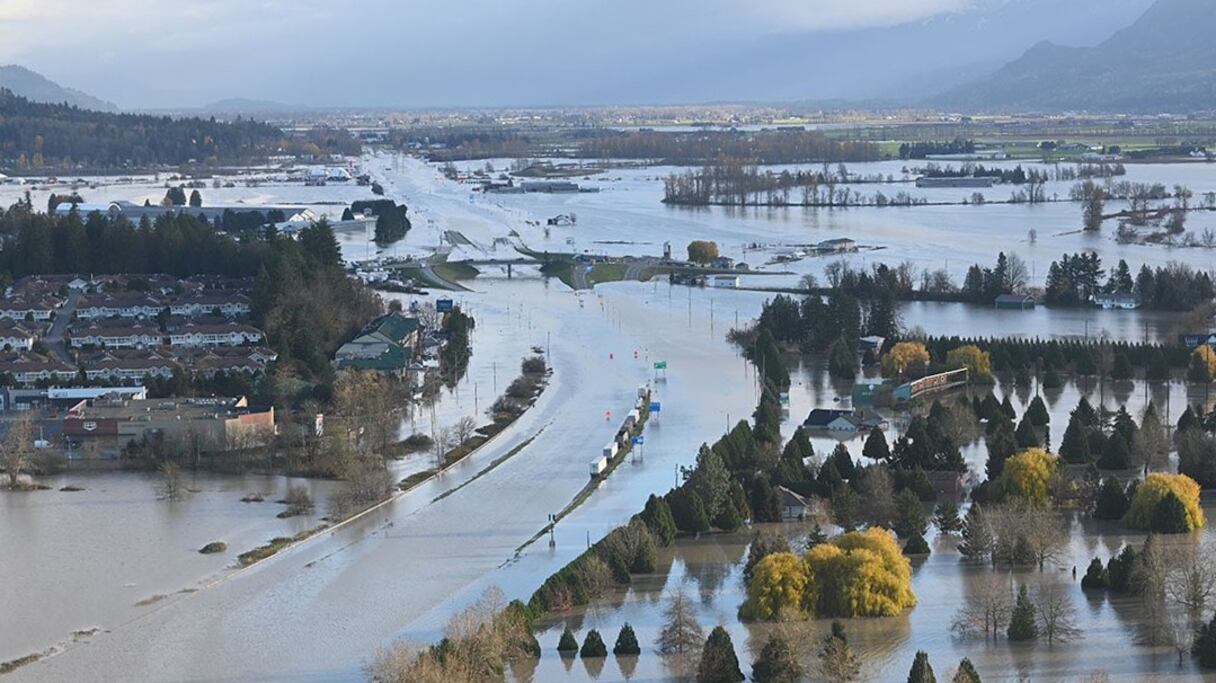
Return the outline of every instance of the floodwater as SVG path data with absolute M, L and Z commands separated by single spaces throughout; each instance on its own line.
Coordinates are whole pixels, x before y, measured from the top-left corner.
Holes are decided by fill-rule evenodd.
M 1144 618 L 1136 597 L 1082 593 L 1078 581 L 1092 557 L 1110 558 L 1126 543 L 1142 545 L 1145 536 L 1120 529 L 1117 524 L 1073 521 L 1073 540 L 1065 558 L 1041 572 L 1032 569 L 1009 572 L 963 562 L 956 549 L 957 538 L 930 538 L 933 554 L 913 563 L 913 588 L 920 602 L 900 617 L 844 620 L 851 648 L 862 664 L 862 680 L 878 682 L 904 680 L 917 650 L 926 650 L 939 680 L 949 680 L 962 657 L 970 657 L 984 681 L 1083 681 L 1096 672 L 1106 672 L 1115 681 L 1216 681 L 1216 673 L 1201 674 L 1190 656 L 1179 666 L 1173 648 L 1137 645 L 1137 631 Z M 514 668 L 514 680 L 520 683 L 556 681 L 619 681 L 656 682 L 671 680 L 674 671 L 655 648 L 666 599 L 681 585 L 698 606 L 698 619 L 706 632 L 720 624 L 729 631 L 745 675 L 775 626 L 767 623 L 741 623 L 736 615 L 747 594 L 741 573 L 752 532 L 745 531 L 680 540 L 673 548 L 661 550 L 657 574 L 634 577 L 634 584 L 566 617 L 551 620 L 537 636 L 543 649 L 540 662 Z M 1084 636 L 1069 643 L 1011 643 L 1002 637 L 997 642 L 958 639 L 950 630 L 951 622 L 969 594 L 990 589 L 993 575 L 1013 588 L 1025 583 L 1032 592 L 1040 586 L 1063 585 L 1076 611 L 1074 620 Z M 580 660 L 560 658 L 555 648 L 564 625 L 569 624 L 581 642 L 589 628 L 598 628 L 609 648 L 625 621 L 635 629 L 643 653 L 635 659 Z M 812 672 L 822 639 L 830 630 L 830 620 L 813 620 L 792 629 L 799 657 Z M 762 525 L 783 532 L 797 549 L 805 542 L 806 524 Z M 1210 528 L 1198 534 L 1206 544 L 1216 540 L 1216 532 Z M 1077 566 L 1078 579 L 1072 579 L 1071 566 Z
M 60 644 L 63 652 L 17 671 L 14 680 L 355 680 L 377 646 L 399 639 L 433 641 L 448 616 L 491 586 L 502 586 L 508 598 L 527 597 L 543 579 L 641 507 L 648 493 L 665 491 L 701 445 L 751 413 L 756 397 L 754 375 L 724 337 L 727 328 L 755 317 L 766 295 L 758 292 L 673 288 L 664 282 L 615 284 L 579 294 L 521 271 L 514 281 L 490 270 L 453 297 L 478 320 L 469 370 L 462 382 L 407 419 L 401 433 L 429 432 L 467 416 L 481 417 L 534 347 L 544 348 L 555 371 L 553 382 L 532 410 L 492 442 L 439 479 L 421 486 L 372 514 L 239 573 L 224 570 L 240 552 L 307 521 L 275 519 L 278 505 L 239 503 L 245 492 L 286 488 L 282 478 L 199 478 L 201 492 L 180 504 L 160 502 L 143 474 L 81 475 L 89 491 L 0 494 L 0 539 L 31 544 L 30 553 L 0 557 L 0 568 L 20 578 L 1 594 L 21 618 L 0 623 L 0 660 Z M 956 279 L 970 262 L 991 263 L 998 247 L 1022 253 L 1040 281 L 1048 261 L 1063 252 L 1094 246 L 1107 258 L 1159 264 L 1178 257 L 1206 269 L 1207 250 L 1117 245 L 1107 236 L 1067 234 L 1080 221 L 1077 205 L 822 210 L 677 209 L 660 204 L 663 169 L 612 172 L 593 179 L 601 194 L 476 196 L 415 159 L 373 154 L 363 160 L 391 197 L 409 204 L 415 229 L 389 253 L 419 255 L 440 244 L 442 230 L 458 230 L 493 253 L 493 241 L 514 230 L 533 248 L 658 254 L 667 239 L 679 250 L 690 239 L 717 239 L 729 256 L 742 256 L 745 242 L 802 243 L 843 236 L 886 249 L 850 259 L 912 260 L 924 268 L 942 263 L 945 244 Z M 1171 333 L 1169 315 L 1091 310 L 1004 312 L 958 304 L 909 304 L 902 311 L 904 324 L 942 334 L 1162 338 Z M 945 630 L 964 570 L 942 551 L 916 573 L 921 604 L 906 617 L 855 625 L 868 655 L 903 674 L 916 647 L 930 648 L 940 673 L 961 651 L 981 662 L 973 646 L 958 651 Z M 664 410 L 647 428 L 646 445 L 557 527 L 552 549 L 545 540 L 517 551 L 586 483 L 587 464 L 608 439 L 645 381 L 655 388 Z M 736 569 L 746 538 L 674 559 L 672 578 L 658 577 L 644 601 L 654 613 L 658 591 L 687 575 L 716 587 L 718 597 L 705 601 L 704 623 L 730 623 L 739 646 L 746 641 L 734 618 L 739 588 Z M 1055 444 L 1082 392 L 1137 412 L 1149 396 L 1175 418 L 1188 397 L 1184 384 L 1121 383 L 1046 391 Z M 307 189 L 299 185 L 205 192 L 213 201 L 308 202 L 329 213 L 366 191 L 342 185 Z M 1085 647 L 1114 643 L 1116 660 L 1089 651 L 1077 664 L 1111 662 L 1112 671 L 1152 671 L 1117 636 L 1126 610 L 1105 603 L 1089 608 L 1096 630 Z M 849 394 L 810 363 L 796 372 L 785 433 L 789 434 L 812 407 L 834 405 Z M 1129 179 L 1184 182 L 1199 194 L 1216 183 L 1211 166 L 1129 166 Z M 89 200 L 136 198 L 164 192 L 152 183 L 90 190 Z M 983 662 L 1012 672 L 1024 660 L 1051 662 L 1000 645 Z M 747 285 L 790 284 L 827 263 L 821 259 L 790 264 L 795 276 L 745 279 Z M 572 211 L 578 214 L 577 228 L 554 228 L 549 238 L 529 221 Z M 339 236 L 347 259 L 374 254 L 364 235 Z M 533 681 L 558 679 L 565 668 L 547 652 Z M 211 539 L 229 542 L 226 556 L 199 556 L 194 550 Z M 973 468 L 982 469 L 985 451 L 981 440 L 963 450 Z M 635 680 L 656 680 L 665 674 L 643 657 Z M 1000 386 L 1021 410 L 1035 390 Z M 654 638 L 655 616 L 635 618 L 643 643 Z M 424 454 L 396 467 L 401 475 L 428 465 Z M 1075 543 L 1109 546 L 1104 535 L 1078 535 Z M 816 452 L 827 453 L 838 440 L 816 436 Z M 668 360 L 670 376 L 656 377 L 651 365 Z M 74 644 L 72 630 L 104 629 Z M 568 678 L 587 676 L 581 661 L 573 663 Z M 1189 226 L 1198 231 L 1209 217 L 1196 213 Z M 599 678 L 620 679 L 610 661 Z M 1040 233 L 1035 245 L 1024 241 L 1029 226 Z M 158 595 L 170 596 L 140 607 L 136 603 Z M 453 258 L 481 254 L 464 247 Z M 856 455 L 862 440 L 845 440 Z M 430 297 L 392 296 L 407 303 Z
M 158 476 L 150 473 L 115 472 L 71 474 L 37 479 L 49 490 L 20 492 L 0 490 L 0 574 L 10 578 L 0 584 L 0 603 L 5 607 L 0 626 L 0 662 L 66 643 L 75 631 L 115 627 L 149 611 L 150 606 L 170 596 L 197 589 L 231 575 L 238 555 L 276 536 L 289 536 L 317 525 L 333 482 L 258 475 L 237 476 L 184 472 L 187 487 L 194 491 L 177 502 L 158 498 Z M 275 516 L 285 508 L 279 503 L 292 483 L 307 486 L 319 510 L 312 515 L 281 519 Z M 228 544 L 227 552 L 203 555 L 197 549 L 214 540 Z M 259 493 L 265 502 L 242 503 L 240 498 Z M 84 487 L 83 491 L 59 491 L 68 485 Z

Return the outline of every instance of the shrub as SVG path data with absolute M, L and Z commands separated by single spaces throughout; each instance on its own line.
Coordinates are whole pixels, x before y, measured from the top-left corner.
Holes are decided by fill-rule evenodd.
M 530 375 L 540 375 L 546 372 L 547 366 L 545 359 L 541 356 L 533 356 L 523 360 L 521 364 L 521 370 L 523 374 Z
M 641 650 L 634 631 L 632 627 L 626 622 L 621 628 L 615 643 L 613 650 L 613 654 L 619 656 L 640 655 Z
M 1204 515 L 1199 503 L 1200 489 L 1195 481 L 1186 475 L 1153 472 L 1138 486 L 1123 523 L 1134 529 L 1148 530 L 1152 529 L 1153 515 L 1158 503 L 1171 494 L 1177 497 L 1186 511 L 1186 531 L 1202 528 L 1205 522 Z
M 577 641 L 573 633 L 568 626 L 566 626 L 559 640 L 557 651 L 565 655 L 571 655 L 579 650 Z
M 218 541 L 214 541 L 208 543 L 201 548 L 200 547 L 199 553 L 204 554 L 212 554 L 225 552 L 227 549 L 226 543 Z
M 588 632 L 579 654 L 580 658 L 603 657 L 607 657 L 607 651 L 606 646 L 598 630 L 592 629 Z

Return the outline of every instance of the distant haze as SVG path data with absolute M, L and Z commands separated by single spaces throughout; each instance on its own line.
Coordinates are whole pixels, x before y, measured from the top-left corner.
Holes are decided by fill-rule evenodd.
M 1096 45 L 1137 18 L 1152 0 L 849 0 L 615 0 L 609 3 L 562 0 L 451 0 L 361 0 L 356 3 L 310 0 L 214 0 L 172 4 L 153 0 L 0 0 L 0 63 L 22 64 L 60 83 L 127 108 L 192 107 L 232 97 L 318 106 L 491 106 L 559 104 L 618 104 L 852 99 L 909 101 L 924 98 L 992 72 L 1042 40 L 1077 46 Z

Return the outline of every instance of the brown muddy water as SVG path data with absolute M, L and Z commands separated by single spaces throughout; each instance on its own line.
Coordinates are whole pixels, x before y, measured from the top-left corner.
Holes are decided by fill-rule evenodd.
M 863 681 L 903 681 L 918 649 L 928 652 L 938 680 L 949 680 L 962 657 L 970 657 L 984 681 L 1083 681 L 1099 671 L 1116 681 L 1216 681 L 1216 673 L 1202 673 L 1188 656 L 1180 667 L 1175 652 L 1170 647 L 1150 647 L 1136 644 L 1144 613 L 1137 598 L 1083 593 L 1078 580 L 1092 556 L 1107 559 L 1125 543 L 1142 544 L 1145 536 L 1124 531 L 1117 524 L 1072 520 L 1072 540 L 1067 558 L 1042 572 L 1033 569 L 1008 571 L 963 562 L 955 547 L 957 538 L 943 537 L 929 539 L 934 551 L 927 559 L 913 562 L 913 587 L 920 604 L 899 617 L 844 620 L 850 645 L 862 664 Z M 516 683 L 542 683 L 550 681 L 624 681 L 651 682 L 681 680 L 676 670 L 656 650 L 665 599 L 681 585 L 697 601 L 700 623 L 707 632 L 719 623 L 729 631 L 745 675 L 775 625 L 739 622 L 735 614 L 745 598 L 742 570 L 752 531 L 684 539 L 660 553 L 659 572 L 634 578 L 634 584 L 566 617 L 547 620 L 538 635 L 543 651 L 540 661 L 513 669 Z M 1041 585 L 1063 585 L 1074 606 L 1083 638 L 1064 644 L 992 642 L 957 639 L 950 630 L 951 621 L 969 593 L 986 590 L 994 573 L 1013 588 L 1025 584 L 1033 591 Z M 625 621 L 633 626 L 643 650 L 639 657 L 598 660 L 564 659 L 556 653 L 557 640 L 567 623 L 581 641 L 590 628 L 599 629 L 610 648 Z M 811 668 L 824 635 L 830 631 L 830 620 L 812 620 L 795 627 L 797 656 Z M 761 526 L 782 531 L 794 547 L 801 547 L 807 531 L 806 523 Z M 1172 542 L 1186 544 L 1216 542 L 1216 532 L 1209 529 Z M 1215 508 L 1210 501 L 1204 508 L 1210 516 Z M 1072 579 L 1072 565 L 1077 565 L 1078 579 Z

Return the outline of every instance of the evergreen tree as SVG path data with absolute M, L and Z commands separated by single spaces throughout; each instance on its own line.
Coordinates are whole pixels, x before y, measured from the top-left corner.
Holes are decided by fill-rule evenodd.
M 1050 421 L 1050 416 L 1047 408 L 1041 396 L 1036 395 L 1032 400 L 1027 409 L 1024 418 L 1030 420 L 1031 424 L 1037 427 L 1043 427 L 1048 425 Z
M 641 516 L 657 542 L 664 547 L 671 545 L 675 538 L 676 532 L 676 525 L 670 507 L 665 499 L 651 494 L 645 505 Z
M 571 656 L 579 650 L 579 646 L 575 637 L 568 624 L 563 631 L 557 648 L 558 652 L 565 656 Z
M 885 462 L 890 459 L 891 453 L 883 431 L 880 427 L 875 426 L 871 430 L 865 442 L 863 449 L 863 455 L 871 460 Z
M 1115 353 L 1111 373 L 1111 379 L 1123 381 L 1134 379 L 1135 375 L 1134 367 L 1127 353 L 1120 351 Z
M 817 479 L 817 485 L 821 495 L 828 496 L 839 487 L 843 484 L 843 479 L 834 462 L 832 459 L 827 459 L 820 468 Z
M 1016 419 L 1016 412 L 1013 406 L 1009 395 L 1005 395 L 1001 404 L 1001 411 L 1005 416 L 1008 419 L 1012 421 Z
M 1038 635 L 1038 629 L 1035 608 L 1029 596 L 1027 588 L 1023 583 L 1019 590 L 1007 631 L 1007 636 L 1010 641 L 1025 641 L 1034 640 Z
M 917 534 L 908 538 L 903 548 L 903 554 L 907 556 L 926 556 L 931 554 L 931 549 L 923 535 Z
M 641 651 L 636 635 L 630 624 L 627 621 L 620 630 L 613 649 L 613 654 L 619 656 L 640 655 Z
M 778 634 L 771 634 L 765 644 L 759 656 L 752 666 L 752 682 L 757 683 L 796 683 L 802 679 L 804 672 L 793 652 L 788 640 Z
M 964 518 L 962 532 L 962 540 L 958 548 L 963 557 L 972 560 L 986 560 L 990 558 L 996 543 L 995 534 L 979 503 L 973 503 Z
M 859 679 L 860 673 L 860 663 L 849 647 L 844 625 L 838 621 L 833 621 L 831 628 L 831 632 L 825 637 L 823 646 L 819 653 L 819 673 L 825 678 L 835 683 L 843 683 Z
M 935 510 L 934 517 L 934 524 L 938 529 L 941 534 L 949 535 L 960 531 L 963 527 L 963 523 L 959 515 L 959 509 L 957 504 L 951 500 L 947 500 L 938 504 Z
M 1207 669 L 1216 669 L 1216 615 L 1214 615 L 1209 623 L 1199 625 L 1192 646 L 1192 653 L 1197 657 L 1200 667 Z
M 1202 416 L 1196 414 L 1197 411 L 1193 410 L 1191 405 L 1188 404 L 1179 418 L 1177 425 L 1177 431 L 1181 433 L 1189 429 L 1200 427 L 1200 420 Z
M 752 512 L 753 521 L 760 523 L 769 522 L 780 522 L 782 518 L 780 499 L 778 492 L 771 486 L 768 477 L 762 473 L 756 476 L 753 480 L 749 494 L 749 501 Z
M 1089 565 L 1085 574 L 1082 579 L 1081 584 L 1082 589 L 1089 590 L 1104 590 L 1109 588 L 1109 576 L 1107 571 L 1100 559 L 1094 558 Z
M 1107 470 L 1120 470 L 1127 469 L 1130 465 L 1130 451 L 1127 441 L 1117 432 L 1106 439 L 1101 456 L 1097 463 L 1099 468 Z
M 703 533 L 710 530 L 710 521 L 703 502 L 697 492 L 688 490 L 685 485 L 672 491 L 668 494 L 670 507 L 676 527 L 679 531 L 686 533 Z
M 959 666 L 950 683 L 982 683 L 981 678 L 969 658 L 965 658 L 960 661 Z
M 1107 566 L 1107 574 L 1110 591 L 1125 593 L 1130 591 L 1132 586 L 1132 578 L 1136 568 L 1138 553 L 1132 545 L 1126 545 L 1117 556 L 1111 558 Z
M 1151 531 L 1155 533 L 1172 534 L 1188 533 L 1190 529 L 1187 512 L 1185 506 L 1175 493 L 1171 491 L 1154 506 L 1151 519 Z
M 936 683 L 936 679 L 928 657 L 927 653 L 923 651 L 918 651 L 915 656 L 913 664 L 908 674 L 907 683 Z
M 1111 476 L 1106 478 L 1103 482 L 1099 492 L 1094 513 L 1095 519 L 1108 520 L 1121 520 L 1129 508 L 1129 501 L 1123 488 L 1116 477 Z
M 189 206 L 194 208 L 198 208 L 202 206 L 202 200 L 201 195 L 197 189 L 193 189 L 189 197 Z
M 830 456 L 836 469 L 843 478 L 847 480 L 852 480 L 856 473 L 856 468 L 847 447 L 843 443 L 839 443 L 835 448 Z
M 983 399 L 976 414 L 982 419 L 988 420 L 990 423 L 1004 417 L 1007 419 L 1012 419 L 1005 415 L 1002 409 L 1001 403 L 996 400 L 993 394 L 990 391 Z
M 994 422 L 990 422 L 987 438 L 988 459 L 986 465 L 986 471 L 989 481 L 993 481 L 1000 477 L 1006 460 L 1016 453 L 1017 447 L 1016 437 L 1011 422 L 1003 417 Z
M 1088 428 L 1074 410 L 1065 431 L 1059 450 L 1065 461 L 1076 464 L 1084 464 L 1090 462 L 1092 458 L 1089 447 Z
M 581 658 L 606 657 L 607 653 L 606 645 L 597 629 L 591 629 L 588 633 L 585 639 L 579 654 Z
M 739 683 L 745 680 L 740 668 L 733 644 L 727 631 L 721 626 L 717 626 L 711 632 L 704 647 L 698 669 L 697 678 L 697 683 Z
M 902 489 L 895 497 L 895 513 L 892 522 L 892 530 L 901 537 L 906 538 L 917 536 L 923 536 L 928 526 L 928 518 L 918 496 L 912 491 L 908 489 Z
M 1040 446 L 1039 437 L 1035 430 L 1034 426 L 1027 415 L 1023 417 L 1015 432 L 1015 440 L 1019 449 L 1036 448 Z

